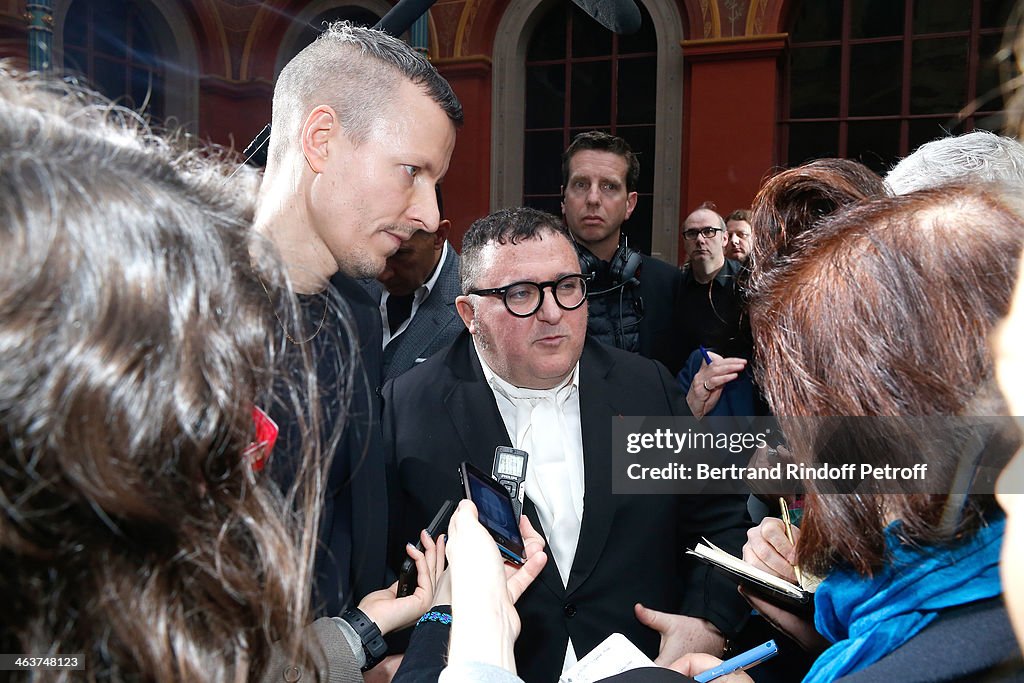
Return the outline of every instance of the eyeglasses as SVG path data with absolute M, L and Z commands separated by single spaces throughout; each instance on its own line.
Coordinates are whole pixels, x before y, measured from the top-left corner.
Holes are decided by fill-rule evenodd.
M 506 309 L 514 316 L 524 318 L 531 316 L 539 310 L 543 303 L 545 288 L 550 288 L 557 305 L 564 310 L 574 310 L 580 307 L 586 299 L 587 283 L 591 276 L 580 274 L 569 274 L 552 281 L 539 282 L 523 281 L 497 288 L 469 290 L 469 294 L 485 296 L 501 296 Z
M 718 227 L 707 226 L 702 228 L 696 228 L 684 230 L 682 234 L 685 240 L 694 242 L 699 234 L 707 239 L 713 238 L 717 233 L 722 231 L 722 228 Z

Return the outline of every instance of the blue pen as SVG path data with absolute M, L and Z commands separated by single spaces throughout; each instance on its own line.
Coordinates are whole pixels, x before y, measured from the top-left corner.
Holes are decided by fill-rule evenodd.
M 703 357 L 707 365 L 712 365 L 712 359 L 703 345 L 700 345 L 699 350 Z
M 747 669 L 766 660 L 777 654 L 778 650 L 774 639 L 769 641 L 725 661 L 713 668 L 694 676 L 694 680 L 698 683 L 706 683 L 720 677 L 741 669 Z

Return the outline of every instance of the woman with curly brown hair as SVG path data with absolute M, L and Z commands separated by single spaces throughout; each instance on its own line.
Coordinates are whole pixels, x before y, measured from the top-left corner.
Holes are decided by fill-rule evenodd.
M 245 681 L 268 675 L 279 680 L 285 663 L 333 680 L 361 680 L 357 659 L 340 625 L 320 619 L 309 633 L 310 583 L 326 453 L 317 437 L 304 441 L 293 486 L 282 492 L 254 463 L 274 454 L 259 407 L 285 406 L 308 434 L 325 434 L 329 447 L 343 425 L 320 425 L 316 376 L 306 351 L 285 341 L 308 336 L 281 262 L 250 228 L 251 206 L 241 190 L 227 181 L 223 165 L 198 153 L 180 154 L 144 129 L 132 115 L 81 91 L 17 76 L 0 66 L 0 604 L 0 651 L 11 653 L 83 656 L 78 670 L 35 670 L 25 673 L 30 680 Z M 428 557 L 414 551 L 421 580 L 413 597 L 396 600 L 390 592 L 365 599 L 387 607 L 374 613 L 382 631 L 408 623 L 428 608 L 438 571 L 429 542 Z

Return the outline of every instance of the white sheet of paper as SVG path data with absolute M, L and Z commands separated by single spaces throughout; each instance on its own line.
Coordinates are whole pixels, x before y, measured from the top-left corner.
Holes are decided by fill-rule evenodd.
M 622 634 L 613 633 L 574 665 L 560 676 L 559 683 L 591 683 L 636 668 L 656 666 L 650 659 Z

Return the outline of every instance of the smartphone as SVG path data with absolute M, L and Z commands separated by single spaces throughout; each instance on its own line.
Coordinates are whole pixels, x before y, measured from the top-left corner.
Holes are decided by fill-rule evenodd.
M 397 591 L 397 597 L 405 597 L 414 592 L 417 582 L 417 572 L 415 561 L 407 555 L 400 569 Z M 454 501 L 446 499 L 426 529 L 427 533 L 436 540 L 439 535 L 447 530 L 449 520 L 456 506 Z M 424 548 L 421 540 L 417 540 L 416 548 L 422 552 Z
M 505 446 L 496 446 L 491 476 L 500 483 L 507 490 L 512 501 L 514 510 L 517 517 L 521 515 L 525 492 L 525 483 L 528 459 L 528 453 L 522 450 Z
M 520 566 L 524 563 L 524 543 L 518 527 L 518 517 L 515 513 L 513 503 L 506 488 L 482 470 L 467 462 L 460 464 L 460 474 L 465 496 L 476 505 L 480 522 L 488 531 L 497 544 L 501 554 L 506 561 Z

